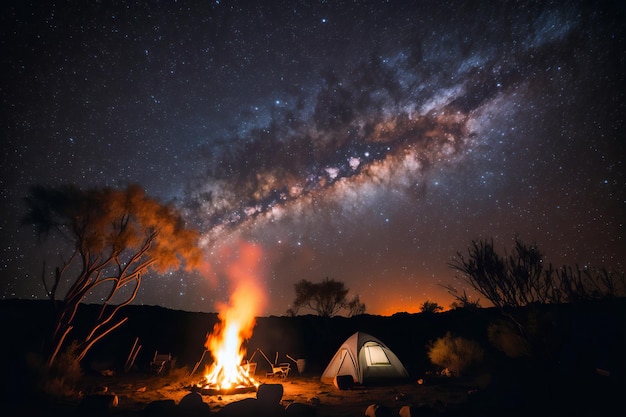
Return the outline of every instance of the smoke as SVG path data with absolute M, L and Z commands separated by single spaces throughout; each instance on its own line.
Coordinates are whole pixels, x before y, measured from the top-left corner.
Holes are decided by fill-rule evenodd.
M 230 289 L 230 297 L 227 303 L 218 303 L 217 310 L 222 321 L 236 320 L 242 323 L 242 327 L 250 328 L 255 319 L 262 311 L 266 304 L 266 297 L 262 283 L 265 277 L 265 267 L 262 263 L 263 254 L 261 247 L 252 243 L 243 241 L 238 241 L 233 244 L 222 248 L 221 263 L 225 268 L 227 283 Z

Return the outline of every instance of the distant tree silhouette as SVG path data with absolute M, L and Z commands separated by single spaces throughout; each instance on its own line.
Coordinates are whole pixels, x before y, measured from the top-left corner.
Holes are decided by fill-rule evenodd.
M 313 283 L 303 279 L 294 285 L 296 294 L 296 298 L 293 303 L 293 307 L 287 313 L 295 317 L 301 308 L 308 308 L 314 311 L 318 315 L 324 317 L 332 317 L 338 314 L 342 310 L 348 310 L 348 315 L 351 316 L 364 313 L 366 309 L 365 304 L 361 303 L 358 295 L 354 296 L 351 300 L 347 299 L 348 290 L 343 282 L 336 281 L 327 277 L 320 283 Z
M 360 301 L 360 297 L 357 293 L 347 304 L 346 307 L 348 311 L 348 314 L 350 317 L 362 314 L 364 314 L 366 310 L 366 308 L 365 304 Z
M 429 314 L 436 313 L 443 311 L 443 307 L 438 304 L 439 303 L 428 301 L 430 300 L 426 300 L 420 307 L 420 312 Z
M 109 188 L 82 190 L 74 186 L 49 187 L 33 186 L 26 200 L 28 211 L 23 220 L 23 224 L 32 225 L 39 235 L 44 238 L 54 233 L 62 236 L 68 244 L 69 255 L 54 270 L 54 275 L 46 273 L 45 262 L 42 277 L 45 290 L 55 309 L 55 317 L 47 361 L 52 365 L 73 328 L 79 304 L 88 296 L 100 295 L 102 306 L 92 327 L 85 336 L 81 336 L 76 352 L 78 361 L 82 360 L 92 346 L 128 319 L 116 317 L 119 310 L 135 299 L 145 274 L 151 271 L 161 273 L 182 268 L 190 269 L 199 264 L 202 255 L 197 245 L 198 233 L 185 227 L 181 217 L 173 208 L 148 198 L 139 186 L 132 185 L 121 191 Z

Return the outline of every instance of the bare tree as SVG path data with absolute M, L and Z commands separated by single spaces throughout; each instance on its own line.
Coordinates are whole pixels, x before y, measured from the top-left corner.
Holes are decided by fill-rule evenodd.
M 593 269 L 588 267 L 582 268 L 577 264 L 573 267 L 564 266 L 555 270 L 556 280 L 557 284 L 553 288 L 553 302 L 573 302 L 597 299 L 604 299 L 620 297 L 626 297 L 626 274 L 605 268 Z
M 55 307 L 55 321 L 47 364 L 52 365 L 73 328 L 79 305 L 89 296 L 101 294 L 102 304 L 99 313 L 89 332 L 80 340 L 77 360 L 82 360 L 90 348 L 98 341 L 125 322 L 128 318 L 118 318 L 117 314 L 121 308 L 131 303 L 137 295 L 144 275 L 150 271 L 161 273 L 182 268 L 190 269 L 199 264 L 202 255 L 197 245 L 198 233 L 186 227 L 176 210 L 147 197 L 139 186 L 132 185 L 121 191 L 108 188 L 83 190 L 73 186 L 52 187 L 34 186 L 26 200 L 28 211 L 22 222 L 32 225 L 41 237 L 47 237 L 53 233 L 59 233 L 69 244 L 69 256 L 56 267 L 51 282 L 44 266 L 42 278 L 47 295 Z M 68 285 L 64 294 L 58 293 Z
M 357 293 L 347 304 L 346 307 L 348 311 L 348 315 L 351 317 L 358 315 L 364 314 L 366 312 L 366 308 L 365 304 L 360 301 L 360 297 Z
M 502 256 L 496 252 L 492 239 L 487 241 L 473 241 L 468 249 L 468 258 L 459 252 L 455 261 L 450 264 L 452 268 L 462 273 L 462 278 L 497 307 L 502 308 L 519 307 L 535 302 L 543 303 L 550 299 L 551 283 L 552 274 L 544 274 L 543 256 L 535 245 L 527 245 L 516 239 L 513 253 Z
M 473 241 L 469 247 L 467 257 L 459 252 L 455 261 L 448 265 L 462 274 L 461 278 L 486 298 L 495 306 L 501 309 L 507 309 L 526 306 L 530 304 L 565 303 L 587 300 L 626 296 L 626 280 L 624 274 L 603 268 L 597 269 L 564 266 L 556 269 L 549 263 L 544 263 L 543 255 L 535 245 L 528 245 L 516 238 L 512 254 L 499 255 L 495 250 L 493 240 Z M 455 288 L 446 287 L 449 293 L 462 301 Z
M 319 316 L 326 317 L 332 317 L 336 315 L 343 309 L 347 309 L 350 315 L 361 314 L 365 312 L 365 304 L 361 303 L 358 294 L 352 300 L 347 300 L 347 295 L 349 291 L 343 282 L 333 280 L 326 277 L 321 283 L 314 283 L 304 280 L 302 280 L 294 285 L 296 294 L 296 298 L 293 303 L 293 308 L 288 310 L 288 314 L 292 315 L 296 315 L 301 307 L 305 307 L 315 311 Z
M 480 303 L 480 299 L 472 300 L 464 288 L 462 294 L 459 293 L 458 289 L 450 285 L 439 285 L 448 290 L 446 291 L 456 299 L 450 306 L 451 309 L 476 309 L 481 308 Z

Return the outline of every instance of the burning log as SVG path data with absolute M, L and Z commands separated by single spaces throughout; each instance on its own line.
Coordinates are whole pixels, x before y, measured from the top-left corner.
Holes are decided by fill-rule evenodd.
M 228 367 L 220 366 L 215 363 L 210 373 L 205 376 L 203 381 L 197 386 L 197 390 L 203 395 L 230 395 L 234 394 L 252 392 L 256 391 L 259 384 L 249 373 L 246 367 L 238 365 L 233 369 L 226 369 Z

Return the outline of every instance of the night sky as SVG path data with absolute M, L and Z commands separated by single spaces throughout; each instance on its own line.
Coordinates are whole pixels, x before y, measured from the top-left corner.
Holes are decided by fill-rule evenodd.
M 2 161 L 0 294 L 2 298 L 46 298 L 40 279 L 42 260 L 56 264 L 60 258 L 55 241 L 40 245 L 30 227 L 19 226 L 26 207 L 23 201 L 31 185 L 76 184 L 85 188 L 140 183 L 149 195 L 179 207 L 191 227 L 199 227 L 209 266 L 200 273 L 177 273 L 146 278 L 135 302 L 191 311 L 215 311 L 215 303 L 227 300 L 232 289 L 227 273 L 234 247 L 254 243 L 262 254 L 257 278 L 267 297 L 263 315 L 284 315 L 295 295 L 293 284 L 302 279 L 318 282 L 327 277 L 341 281 L 366 304 L 368 314 L 415 313 L 426 299 L 447 307 L 453 300 L 440 285 L 463 286 L 447 264 L 474 239 L 493 238 L 498 249 L 510 249 L 516 236 L 539 247 L 554 265 L 604 266 L 624 272 L 626 255 L 625 79 L 626 75 L 625 8 L 622 2 L 440 1 L 77 1 L 3 1 L 0 23 L 2 56 Z

